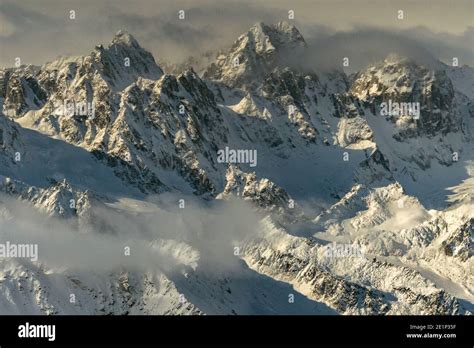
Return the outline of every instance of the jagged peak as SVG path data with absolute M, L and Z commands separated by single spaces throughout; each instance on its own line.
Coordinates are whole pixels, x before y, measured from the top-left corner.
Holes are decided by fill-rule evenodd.
M 112 40 L 111 44 L 109 47 L 114 45 L 115 44 L 124 45 L 130 47 L 141 48 L 138 42 L 131 34 L 126 31 L 122 30 L 117 31 L 117 32 Z
M 140 46 L 136 39 L 129 33 L 120 29 L 115 35 L 108 45 L 99 44 L 95 46 L 89 55 L 81 56 L 73 56 L 59 57 L 53 61 L 45 64 L 41 69 L 44 74 L 43 79 L 47 79 L 52 75 L 47 75 L 53 72 L 61 77 L 75 78 L 75 81 L 69 81 L 70 85 L 82 81 L 82 77 L 86 74 L 92 75 L 95 72 L 99 72 L 102 77 L 111 88 L 115 91 L 121 91 L 134 82 L 139 78 L 143 78 L 153 80 L 157 80 L 163 75 L 163 71 L 156 63 L 152 54 Z
M 270 34 L 274 33 L 287 34 L 291 35 L 296 39 L 303 40 L 303 37 L 298 29 L 293 25 L 286 21 L 280 21 L 279 23 L 273 24 L 268 25 L 263 22 L 258 22 L 253 25 L 249 30 L 249 32 L 258 33 Z
M 272 25 L 268 25 L 262 22 L 259 22 L 253 25 L 242 37 L 247 37 L 251 35 L 255 42 L 255 47 L 257 51 L 261 51 L 261 48 L 274 49 L 288 45 L 295 44 L 301 44 L 306 45 L 303 37 L 297 28 L 293 25 L 285 21 L 283 21 Z
M 399 92 L 407 93 L 412 91 L 417 85 L 417 80 L 419 86 L 432 83 L 440 84 L 449 90 L 452 90 L 452 85 L 445 71 L 440 68 L 439 60 L 435 62 L 423 61 L 415 58 L 394 53 L 391 53 L 383 59 L 370 65 L 365 69 L 356 74 L 352 84 L 351 91 L 364 90 L 367 95 L 367 84 L 375 86 L 374 81 L 387 87 L 389 91 L 397 90 Z M 379 94 L 383 91 L 375 87 L 371 90 L 371 94 Z M 376 80 L 372 79 L 375 75 Z
M 156 63 L 152 54 L 141 46 L 133 36 L 126 31 L 120 30 L 116 34 L 106 49 L 102 44 L 96 47 L 89 57 L 94 61 L 98 63 L 98 69 L 103 73 L 106 80 L 116 89 L 121 90 L 132 83 L 139 77 L 153 80 L 157 80 L 163 75 L 163 71 Z
M 130 52 L 136 52 L 140 54 L 152 55 L 142 47 L 132 34 L 131 34 L 126 31 L 120 30 L 117 31 L 107 47 L 101 44 L 96 45 L 94 51 L 100 54 L 103 52 L 107 52 L 111 53 L 115 55 Z

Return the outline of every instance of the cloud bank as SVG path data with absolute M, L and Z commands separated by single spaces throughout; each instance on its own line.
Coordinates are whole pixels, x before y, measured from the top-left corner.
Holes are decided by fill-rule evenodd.
M 66 220 L 49 217 L 24 202 L 18 201 L 5 195 L 0 195 L 0 243 L 33 244 L 38 245 L 38 261 L 51 268 L 94 271 L 98 272 L 124 269 L 145 271 L 152 269 L 159 269 L 165 272 L 173 272 L 184 266 L 195 267 L 203 261 L 210 272 L 223 272 L 239 266 L 239 260 L 234 253 L 237 245 L 248 236 L 257 234 L 260 228 L 259 217 L 247 203 L 239 200 L 215 202 L 208 206 L 192 197 L 187 197 L 184 210 L 177 208 L 178 197 L 168 194 L 150 198 L 149 207 L 155 207 L 143 213 L 131 211 L 126 205 L 110 208 L 93 207 L 95 213 L 101 216 L 101 224 L 84 229 L 89 233 L 82 233 L 78 230 L 75 219 Z M 103 230 L 104 225 L 113 226 L 111 230 Z M 160 204 L 160 209 L 155 203 Z
M 74 2 L 70 1 L 44 0 L 40 3 L 26 0 L 20 3 L 10 0 L 3 0 L 1 5 L 0 52 L 0 66 L 13 66 L 15 57 L 20 57 L 24 64 L 42 64 L 61 55 L 86 55 L 99 43 L 108 43 L 119 29 L 127 30 L 135 36 L 142 46 L 152 52 L 156 60 L 178 63 L 207 54 L 213 56 L 217 52 L 230 47 L 234 40 L 256 22 L 274 23 L 288 19 L 288 8 L 295 11 L 294 23 L 300 30 L 312 49 L 308 59 L 322 66 L 349 56 L 354 69 L 358 69 L 393 52 L 418 57 L 432 56 L 449 63 L 456 56 L 461 64 L 474 65 L 474 27 L 472 21 L 472 1 L 458 1 L 454 4 L 440 1 L 433 1 L 428 4 L 423 0 L 402 2 L 398 5 L 406 12 L 406 21 L 396 22 L 396 7 L 385 1 L 377 2 L 361 0 L 352 2 L 316 1 L 275 1 L 271 3 L 259 1 L 247 2 L 202 0 L 197 3 L 189 1 L 136 1 L 132 2 L 103 0 Z M 185 10 L 185 20 L 180 20 L 177 14 L 181 10 Z M 70 10 L 75 11 L 75 20 L 70 19 Z

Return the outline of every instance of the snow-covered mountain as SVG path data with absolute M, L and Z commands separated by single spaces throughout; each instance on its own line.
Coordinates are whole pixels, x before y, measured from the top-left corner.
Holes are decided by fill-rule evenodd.
M 0 238 L 1 243 L 15 239 L 38 241 L 39 261 L 19 258 L 0 258 L 0 313 L 5 314 L 394 314 L 471 314 L 474 310 L 473 244 L 474 120 L 473 67 L 454 68 L 441 63 L 426 65 L 395 54 L 349 77 L 342 70 L 320 71 L 295 64 L 295 58 L 309 48 L 299 30 L 285 21 L 275 25 L 255 24 L 200 74 L 188 67 L 176 75 L 166 74 L 130 34 L 119 31 L 107 47 L 99 45 L 86 57 L 62 57 L 45 65 L 0 69 Z M 388 105 L 397 105 L 397 112 L 383 114 Z

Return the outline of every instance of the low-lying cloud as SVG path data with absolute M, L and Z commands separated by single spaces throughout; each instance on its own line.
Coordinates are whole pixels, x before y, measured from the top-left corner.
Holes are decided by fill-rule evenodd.
M 67 220 L 49 217 L 27 204 L 4 195 L 0 197 L 0 208 L 3 212 L 0 216 L 0 242 L 38 244 L 38 262 L 52 268 L 95 271 L 110 271 L 124 269 L 145 271 L 151 269 L 159 269 L 165 272 L 172 272 L 183 266 L 195 267 L 201 262 L 205 262 L 209 271 L 219 272 L 238 267 L 239 261 L 234 251 L 239 242 L 259 232 L 259 217 L 246 202 L 238 200 L 216 202 L 205 205 L 200 201 L 191 197 L 185 198 L 185 209 L 178 208 L 177 203 L 182 197 L 166 194 L 152 198 L 147 206 L 156 208 L 145 213 L 132 212 L 122 204 L 113 208 L 97 207 L 94 213 L 101 215 L 101 224 L 94 226 L 84 226 L 78 231 L 75 219 Z M 113 227 L 104 231 L 103 226 Z M 129 247 L 130 255 L 126 254 Z M 159 209 L 155 203 L 159 203 Z

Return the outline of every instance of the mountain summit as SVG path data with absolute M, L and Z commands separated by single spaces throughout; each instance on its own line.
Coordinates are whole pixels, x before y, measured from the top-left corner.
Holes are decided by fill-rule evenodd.
M 258 23 L 251 27 L 246 33 L 242 34 L 232 46 L 225 54 L 221 54 L 205 73 L 203 77 L 221 81 L 225 84 L 231 87 L 237 87 L 247 83 L 252 83 L 252 80 L 257 80 L 264 76 L 276 66 L 278 61 L 285 60 L 285 56 L 289 54 L 297 54 L 305 49 L 306 45 L 304 39 L 297 28 L 287 22 L 280 22 L 275 25 L 267 25 L 263 23 Z
M 150 79 L 157 79 L 164 73 L 156 63 L 151 53 L 142 48 L 134 37 L 128 33 L 123 31 L 118 31 L 107 48 L 105 48 L 101 45 L 97 46 L 90 56 L 99 69 L 103 72 L 104 78 L 116 88 L 121 89 L 127 86 L 131 83 L 139 76 Z

